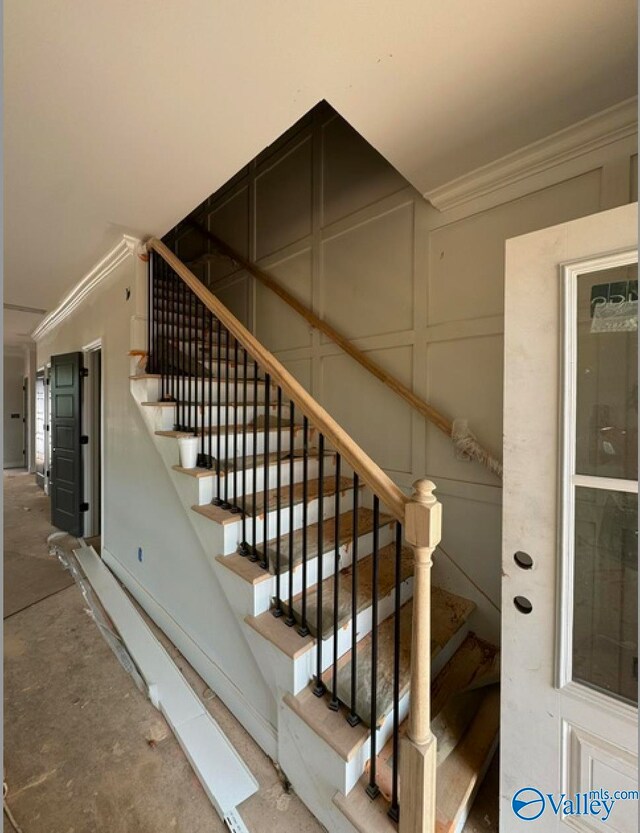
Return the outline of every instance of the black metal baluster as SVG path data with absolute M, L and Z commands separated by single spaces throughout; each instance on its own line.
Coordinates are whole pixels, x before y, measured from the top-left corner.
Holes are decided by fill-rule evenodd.
M 173 336 L 172 342 L 169 353 L 169 359 L 172 365 L 173 383 L 174 415 L 174 430 L 181 430 L 182 426 L 181 413 L 181 357 L 179 340 L 184 330 L 184 325 L 175 320 L 173 327 L 170 330 Z M 177 280 L 174 280 L 172 300 L 177 306 L 180 302 L 181 292 L 181 288 Z M 163 308 L 166 316 L 168 307 L 168 291 L 166 286 L 163 301 Z
M 317 620 L 316 624 L 317 634 L 316 642 L 317 656 L 316 679 L 313 691 L 316 696 L 320 697 L 324 695 L 326 687 L 322 680 L 323 613 L 322 609 L 323 599 L 323 560 L 324 538 L 324 435 L 319 432 L 318 445 L 319 462 L 318 467 L 318 519 L 317 542 L 318 551 L 317 556 L 318 573 L 317 582 Z M 336 494 L 339 493 L 338 484 L 336 480 Z
M 295 625 L 295 618 L 293 610 L 293 591 L 294 535 L 293 531 L 294 521 L 294 515 L 293 492 L 295 468 L 295 433 L 294 429 L 295 419 L 295 404 L 290 399 L 289 408 L 289 496 L 289 536 L 288 559 L 288 603 L 287 607 L 288 611 L 285 621 L 287 626 L 292 627 Z
M 253 383 L 253 413 L 252 436 L 253 445 L 252 452 L 253 479 L 252 488 L 252 542 L 250 560 L 256 562 L 259 557 L 256 543 L 257 533 L 257 512 L 256 508 L 257 498 L 257 449 L 258 395 L 258 365 L 254 360 L 253 365 L 254 378 Z M 266 550 L 267 543 L 266 538 L 263 543 L 263 548 Z
M 241 511 L 239 504 L 237 492 L 238 490 L 237 476 L 238 454 L 238 448 L 237 441 L 239 425 L 238 412 L 238 341 L 234 336 L 234 361 L 233 365 L 234 375 L 234 397 L 233 408 L 234 422 L 233 447 L 233 459 L 229 472 L 233 472 L 233 489 L 232 506 L 231 510 L 232 514 L 237 514 Z
M 225 396 L 225 442 L 224 453 L 226 465 L 224 483 L 224 497 L 221 505 L 223 509 L 227 510 L 231 509 L 231 504 L 229 501 L 229 468 L 231 464 L 230 459 L 229 430 L 230 430 L 230 394 L 229 386 L 230 360 L 230 350 L 229 343 L 230 334 L 226 326 L 224 330 L 225 336 L 225 378 L 224 382 Z
M 213 387 L 213 330 L 214 318 L 213 313 L 209 312 L 208 362 L 208 418 L 209 434 L 208 453 L 206 463 L 208 469 L 212 469 L 213 463 L 213 405 L 212 401 Z
M 164 330 L 165 327 L 164 314 L 162 307 L 162 302 L 160 299 L 160 306 L 157 313 L 158 319 L 158 360 L 157 371 L 160 375 L 160 401 L 164 400 L 165 395 L 163 374 L 164 372 L 163 368 L 165 361 L 165 352 L 166 336 Z M 158 269 L 158 279 L 159 293 L 163 293 L 164 281 L 164 272 L 166 267 L 164 261 L 160 259 L 157 261 Z
M 194 392 L 194 405 L 192 410 L 193 414 L 193 432 L 196 437 L 198 433 L 199 405 L 199 362 L 195 361 L 195 379 L 193 384 Z M 197 343 L 199 328 L 199 303 L 196 299 L 193 312 L 195 331 L 194 343 Z M 189 349 L 187 353 L 187 360 L 189 369 L 193 375 L 194 364 L 190 353 L 191 347 L 191 339 L 189 345 Z
M 301 636 L 305 636 L 310 633 L 307 622 L 307 542 L 308 536 L 307 523 L 308 509 L 307 505 L 308 495 L 308 418 L 303 415 L 303 468 L 302 511 L 302 589 L 301 620 L 298 631 Z M 291 488 L 291 493 L 293 496 L 293 488 Z
M 217 320 L 217 336 L 216 347 L 217 351 L 216 368 L 216 476 L 216 496 L 212 501 L 213 505 L 221 506 L 223 502 L 222 497 L 222 489 L 221 480 L 222 476 L 221 463 L 221 418 L 222 408 L 221 397 L 222 393 L 221 382 L 221 362 L 222 340 L 222 325 L 219 317 Z
M 269 481 L 268 474 L 270 443 L 270 375 L 265 373 L 265 416 L 264 420 L 265 430 L 264 437 L 263 458 L 264 462 L 263 469 L 264 473 L 263 494 L 264 503 L 263 518 L 263 538 L 264 542 L 262 559 L 259 565 L 264 569 L 268 569 L 268 559 L 266 543 L 268 539 L 269 495 Z
M 170 278 L 165 286 L 163 304 L 163 315 L 167 329 L 167 362 L 168 382 L 166 394 L 166 398 L 177 402 L 177 393 L 176 386 L 177 382 L 176 365 L 176 360 L 178 348 L 178 318 L 176 314 L 177 303 L 173 297 L 178 287 L 178 277 L 171 273 Z M 174 405 L 174 417 L 178 406 Z
M 377 753 L 377 674 L 378 652 L 378 611 L 379 557 L 379 498 L 374 495 L 373 500 L 373 541 L 372 564 L 372 620 L 371 643 L 371 701 L 370 724 L 370 758 L 369 781 L 366 791 L 371 799 L 375 799 L 379 794 L 379 789 L 376 783 Z
M 242 430 L 243 434 L 242 445 L 242 539 L 239 548 L 239 553 L 244 556 L 249 556 L 251 553 L 251 549 L 247 541 L 247 531 L 246 527 L 247 519 L 246 505 L 247 483 L 247 428 L 248 406 L 247 400 L 248 384 L 247 378 L 248 370 L 248 355 L 246 349 L 243 349 L 243 407 Z M 255 471 L 253 476 L 255 479 Z
M 277 390 L 276 419 L 276 428 L 277 432 L 276 445 L 276 502 L 277 506 L 276 525 L 276 550 L 275 565 L 276 587 L 276 596 L 275 605 L 273 609 L 273 615 L 277 618 L 281 617 L 283 613 L 281 601 L 281 490 L 281 465 L 282 443 L 281 439 L 282 423 L 282 416 L 281 412 L 282 404 L 282 389 L 278 385 Z M 292 488 L 293 484 L 291 482 L 288 487 Z
M 162 377 L 162 400 L 171 400 L 170 375 L 172 362 L 171 323 L 171 309 L 167 302 L 168 288 L 173 278 L 169 268 L 165 262 L 163 272 L 163 282 L 162 313 L 163 346 Z
M 328 707 L 334 711 L 339 710 L 339 702 L 337 694 L 338 668 L 338 636 L 339 584 L 340 556 L 340 492 L 338 487 L 341 475 L 341 454 L 336 453 L 335 469 L 336 485 L 334 514 L 334 576 L 333 599 L 333 660 L 332 683 L 332 696 Z
M 189 304 L 189 314 L 186 309 L 187 288 L 184 282 L 180 281 L 178 289 L 178 298 L 183 311 L 182 341 L 181 345 L 176 345 L 178 352 L 178 359 L 180 383 L 179 388 L 179 411 L 180 415 L 179 420 L 181 430 L 188 431 L 188 407 L 187 403 L 191 401 L 191 384 L 187 372 L 185 346 L 191 344 L 191 304 Z
M 202 313 L 201 317 L 202 333 L 202 354 L 196 347 L 195 352 L 195 362 L 200 364 L 201 374 L 201 391 L 200 402 L 201 432 L 200 455 L 199 466 L 204 467 L 206 463 L 205 450 L 205 410 L 206 390 L 205 386 L 206 382 L 206 370 L 204 346 L 205 346 L 206 322 L 206 315 L 207 309 L 203 302 L 201 305 Z
M 400 654 L 401 635 L 400 628 L 401 586 L 402 531 L 401 523 L 396 523 L 394 610 L 395 614 L 394 629 L 393 684 L 393 707 L 392 762 L 392 791 L 391 804 L 388 814 L 396 823 L 399 819 L 399 728 Z
M 154 301 L 153 294 L 153 274 L 154 252 L 150 250 L 147 272 L 147 352 L 146 373 L 153 373 L 153 366 L 152 351 L 154 344 L 153 338 L 154 324 L 154 320 L 155 316 L 152 315 Z
M 160 334 L 159 339 L 159 349 L 160 359 L 159 363 L 160 383 L 160 400 L 164 401 L 166 394 L 166 379 L 165 375 L 166 361 L 166 345 L 167 337 L 166 333 L 167 329 L 166 316 L 162 308 L 159 313 L 159 330 Z M 163 260 L 159 262 L 159 275 L 162 279 L 161 286 L 163 289 L 163 295 L 166 291 L 165 287 L 166 281 L 166 265 Z
M 353 479 L 353 529 L 352 552 L 352 590 L 351 631 L 351 694 L 350 713 L 347 718 L 350 725 L 355 726 L 361 721 L 356 712 L 357 680 L 357 609 L 358 587 L 358 541 L 359 519 L 359 479 L 358 474 L 354 472 Z

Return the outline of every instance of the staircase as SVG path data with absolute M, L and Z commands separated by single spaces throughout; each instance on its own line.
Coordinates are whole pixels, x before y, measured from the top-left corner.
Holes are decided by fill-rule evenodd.
M 279 364 L 159 241 L 151 241 L 148 318 L 150 323 L 147 367 L 131 376 L 132 392 L 143 416 L 264 677 L 278 705 L 277 761 L 299 796 L 330 831 L 384 831 L 453 833 L 462 829 L 478 787 L 495 750 L 499 734 L 498 651 L 471 632 L 474 603 L 429 584 L 430 558 L 439 540 L 440 509 L 429 481 L 418 481 L 413 498 L 407 498 Z M 178 440 L 186 435 L 198 437 L 198 467 L 186 470 L 178 465 Z M 412 769 L 413 754 L 426 755 L 425 777 Z

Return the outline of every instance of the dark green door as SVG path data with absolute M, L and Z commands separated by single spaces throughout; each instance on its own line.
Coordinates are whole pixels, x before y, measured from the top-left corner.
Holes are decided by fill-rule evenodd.
M 82 352 L 52 356 L 51 373 L 51 430 L 52 434 L 51 487 L 51 519 L 54 526 L 77 537 L 83 535 L 82 510 L 83 494 L 81 428 L 81 396 L 83 360 Z

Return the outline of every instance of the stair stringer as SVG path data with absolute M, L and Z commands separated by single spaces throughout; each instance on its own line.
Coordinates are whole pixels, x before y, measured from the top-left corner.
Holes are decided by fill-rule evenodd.
M 258 584 L 257 592 L 216 559 L 216 553 L 232 552 L 228 538 L 216 533 L 217 525 L 193 512 L 191 508 L 203 494 L 201 483 L 173 469 L 178 461 L 177 440 L 156 435 L 156 431 L 162 429 L 160 410 L 142 403 L 157 400 L 159 393 L 158 379 L 146 377 L 131 380 L 131 390 L 148 431 L 219 582 L 263 678 L 277 705 L 276 753 L 268 752 L 279 764 L 306 805 L 327 828 L 338 833 L 355 833 L 355 829 L 333 801 L 336 792 L 347 793 L 356 785 L 368 758 L 368 743 L 347 763 L 284 702 L 285 695 L 300 692 L 312 679 L 316 665 L 316 649 L 313 645 L 291 658 L 246 623 L 246 618 L 267 611 L 275 589 L 275 577 L 270 575 Z M 370 612 L 364 611 L 357 616 L 359 637 L 371 629 Z M 304 736 L 304 749 L 313 750 L 302 767 L 298 765 L 299 750 L 296 745 Z M 181 651 L 184 637 L 173 629 L 167 631 Z M 403 600 L 411 595 L 413 580 L 403 582 Z M 317 564 L 310 562 L 308 576 L 313 581 L 317 576 Z M 351 562 L 351 547 L 347 544 L 342 566 Z M 202 664 L 193 663 L 208 682 L 210 678 Z M 369 551 L 370 533 L 366 533 L 363 553 Z M 166 618 L 166 612 L 155 610 L 156 621 Z M 133 592 L 142 601 L 143 588 L 136 587 Z M 300 571 L 299 566 L 294 569 L 297 591 Z M 383 529 L 381 538 L 386 544 L 389 532 Z M 350 626 L 342 636 L 350 642 Z M 323 570 L 325 578 L 333 572 L 332 568 Z M 192 652 L 184 654 L 191 659 Z
M 156 435 L 162 415 L 160 409 L 142 405 L 158 397 L 157 380 L 131 381 L 132 392 L 153 442 L 159 453 L 176 491 L 220 585 L 262 677 L 276 704 L 277 726 L 276 733 L 276 752 L 264 750 L 278 761 L 279 765 L 301 799 L 327 829 L 339 833 L 357 833 L 357 829 L 347 818 L 335 801 L 337 796 L 346 795 L 356 786 L 369 758 L 370 740 L 366 741 L 347 762 L 286 702 L 286 696 L 302 691 L 316 672 L 316 646 L 314 644 L 290 657 L 248 623 L 247 619 L 267 611 L 275 589 L 275 577 L 270 575 L 254 586 L 244 581 L 221 563 L 225 559 L 220 555 L 234 553 L 239 537 L 191 510 L 194 505 L 209 501 L 209 487 L 173 468 L 178 463 L 178 445 L 176 439 Z M 467 623 L 435 659 L 432 669 L 435 675 L 449 658 L 469 630 Z M 402 698 L 401 720 L 407 715 L 409 694 Z M 407 582 L 407 589 L 410 595 L 412 582 Z M 231 522 L 231 528 L 240 526 Z

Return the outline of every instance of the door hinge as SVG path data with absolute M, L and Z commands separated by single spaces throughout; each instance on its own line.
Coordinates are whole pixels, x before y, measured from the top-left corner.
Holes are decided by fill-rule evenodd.
M 88 368 L 82 368 L 80 372 L 81 376 L 84 377 L 88 377 L 89 373 L 89 372 Z
M 47 470 L 46 473 L 46 477 L 49 478 L 50 478 L 50 470 Z
M 89 510 L 89 503 L 87 502 L 82 502 L 80 506 L 80 510 L 81 512 L 85 512 Z
M 80 438 L 80 444 L 82 445 L 86 445 L 89 443 L 89 439 L 88 435 L 82 435 Z
M 47 385 L 51 384 L 50 383 L 50 379 L 48 378 L 46 378 L 45 383 Z
M 48 425 L 46 425 L 45 428 L 46 431 L 49 431 L 50 430 L 50 426 Z

